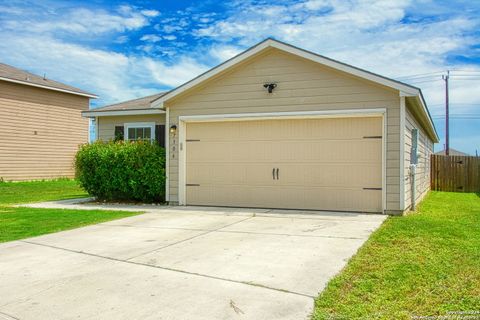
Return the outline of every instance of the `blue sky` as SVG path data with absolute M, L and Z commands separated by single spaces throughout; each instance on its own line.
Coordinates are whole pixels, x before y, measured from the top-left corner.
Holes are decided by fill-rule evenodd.
M 451 147 L 474 154 L 480 147 L 480 1 L 379 0 L 375 1 L 348 0 L 206 1 L 56 1 L 0 0 L 0 61 L 61 81 L 98 94 L 101 98 L 93 103 L 94 107 L 154 93 L 177 86 L 267 37 L 272 37 L 353 65 L 416 85 L 422 88 L 442 141 L 435 149 L 442 149 L 444 141 L 444 91 L 441 76 L 447 69 L 451 69 Z

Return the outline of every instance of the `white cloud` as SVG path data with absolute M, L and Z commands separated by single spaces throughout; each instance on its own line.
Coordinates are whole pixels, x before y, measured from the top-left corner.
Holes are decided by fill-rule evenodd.
M 114 43 L 121 44 L 127 43 L 129 41 L 129 37 L 125 35 L 121 35 L 123 36 L 118 36 L 114 41 Z
M 100 95 L 100 104 L 116 102 L 154 93 L 180 84 L 194 77 L 208 68 L 189 58 L 182 58 L 178 62 L 170 64 L 150 58 L 141 56 L 133 56 L 71 44 L 63 43 L 50 37 L 10 37 L 0 34 L 0 55 L 5 58 L 3 62 L 40 74 L 46 73 L 48 78 L 75 85 L 80 88 Z M 16 52 L 16 55 L 6 55 L 5 52 Z
M 176 64 L 172 65 L 168 65 L 159 60 L 155 60 L 147 58 L 142 62 L 151 73 L 156 82 L 171 87 L 175 87 L 187 81 L 192 79 L 198 75 L 202 73 L 208 69 L 208 67 L 200 64 L 194 60 L 190 58 L 182 57 Z
M 229 57 L 228 51 L 222 49 L 234 43 L 244 49 L 270 36 L 347 63 L 390 77 L 412 74 L 427 73 L 454 67 L 459 69 L 472 68 L 480 72 L 480 67 L 449 63 L 446 58 L 453 53 L 465 52 L 470 46 L 478 44 L 479 38 L 472 31 L 478 30 L 480 22 L 469 10 L 460 10 L 449 5 L 449 10 L 435 8 L 434 13 L 424 12 L 421 8 L 411 8 L 420 4 L 408 0 L 390 1 L 391 0 L 367 1 L 313 0 L 295 3 L 268 6 L 247 0 L 234 2 L 231 15 L 194 31 L 194 35 L 201 39 L 212 39 L 218 43 L 210 49 L 212 57 L 222 60 Z M 458 112 L 479 114 L 480 92 L 477 81 L 456 81 L 452 75 L 451 82 L 451 100 L 453 108 L 460 108 L 452 103 L 467 103 Z M 436 77 L 423 79 L 431 82 L 421 82 L 417 81 L 413 84 L 422 88 L 432 114 L 443 114 L 444 89 L 439 73 Z M 480 131 L 468 135 L 480 141 Z M 428 6 L 435 6 L 432 1 L 421 2 Z M 415 22 L 405 23 L 405 18 L 409 18 Z M 441 126 L 438 132 L 443 135 Z
M 149 24 L 149 16 L 147 16 L 129 6 L 120 6 L 116 12 L 110 12 L 100 9 L 76 8 L 68 10 L 64 10 L 60 13 L 45 11 L 41 17 L 20 19 L 13 19 L 5 18 L 3 24 L 3 28 L 9 30 L 17 32 L 24 31 L 37 34 L 65 32 L 75 34 L 98 34 L 110 32 L 121 32 L 139 29 Z
M 160 12 L 156 10 L 141 10 L 141 12 L 144 16 L 151 17 L 156 17 L 160 15 Z
M 147 35 L 143 35 L 140 39 L 141 41 L 154 42 L 158 42 L 163 38 L 159 36 L 154 34 L 145 34 Z
M 111 12 L 91 6 L 82 8 L 60 9 L 54 7 L 17 9 L 14 5 L 0 7 L 2 22 L 0 29 L 0 55 L 5 62 L 40 73 L 46 72 L 52 78 L 68 82 L 99 94 L 109 102 L 131 98 L 185 82 L 213 65 L 228 59 L 261 40 L 270 36 L 347 63 L 390 77 L 431 72 L 450 68 L 480 70 L 479 66 L 455 63 L 451 66 L 447 59 L 452 53 L 465 53 L 466 48 L 478 43 L 479 20 L 468 10 L 457 9 L 454 4 L 444 5 L 434 1 L 388 0 L 369 1 L 363 0 L 315 0 L 293 1 L 284 0 L 273 3 L 250 0 L 233 0 L 226 5 L 232 10 L 220 14 L 183 10 L 170 17 L 163 12 L 126 5 L 120 6 Z M 452 106 L 465 113 L 480 113 L 472 106 L 480 103 L 480 91 L 476 81 L 458 81 L 452 75 L 451 90 Z M 438 81 L 419 83 L 418 78 L 414 84 L 422 88 L 429 104 L 432 114 L 442 114 L 444 97 L 443 84 L 438 78 L 425 78 Z M 104 49 L 95 49 L 76 44 L 78 39 L 95 41 L 95 45 L 107 37 L 115 43 L 128 45 L 129 39 L 141 39 L 143 43 L 132 48 L 142 52 L 118 53 Z M 199 44 L 185 48 L 185 36 L 196 36 Z M 139 30 L 154 22 L 155 28 L 138 37 Z M 469 134 L 480 140 L 479 134 Z M 454 103 L 466 103 L 456 107 Z M 192 24 L 197 28 L 191 32 Z
M 174 32 L 183 30 L 183 28 L 177 25 L 165 25 L 160 27 L 159 28 L 159 29 L 166 33 L 172 33 Z
M 243 51 L 242 49 L 234 46 L 226 45 L 216 45 L 210 49 L 210 56 L 211 56 L 216 59 L 219 63 L 229 59 L 233 57 Z

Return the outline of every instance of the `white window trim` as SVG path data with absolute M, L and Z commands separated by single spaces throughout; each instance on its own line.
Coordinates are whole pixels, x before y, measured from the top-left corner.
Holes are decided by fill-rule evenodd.
M 129 141 L 128 130 L 130 128 L 151 128 L 151 136 L 150 141 L 154 141 L 155 139 L 155 129 L 156 123 L 154 122 L 134 122 L 132 123 L 124 123 L 124 134 L 125 138 L 124 139 L 125 141 Z
M 376 116 L 382 117 L 383 126 L 382 131 L 382 212 L 385 214 L 386 208 L 386 170 L 387 134 L 386 108 L 374 108 L 370 109 L 327 110 L 317 111 L 284 112 L 262 113 L 226 114 L 201 115 L 191 116 L 179 116 L 178 134 L 179 144 L 179 156 L 178 154 L 179 172 L 178 199 L 179 205 L 187 205 L 185 183 L 186 185 L 186 155 L 187 151 L 186 138 L 186 125 L 190 122 L 245 121 L 252 120 L 287 119 L 304 119 L 327 118 L 359 117 Z

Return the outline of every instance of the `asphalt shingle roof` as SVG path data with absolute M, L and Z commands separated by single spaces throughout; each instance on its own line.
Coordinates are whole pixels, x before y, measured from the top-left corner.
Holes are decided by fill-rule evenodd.
M 26 85 L 40 86 L 44 87 L 48 89 L 50 88 L 54 90 L 68 91 L 74 94 L 87 95 L 87 96 L 96 97 L 96 95 L 82 90 L 75 87 L 71 86 L 46 78 L 31 73 L 0 62 L 0 77 L 18 82 L 24 83 Z
M 139 98 L 118 103 L 104 106 L 102 107 L 90 110 L 89 112 L 98 112 L 113 111 L 136 110 L 150 109 L 150 105 L 152 101 L 157 99 L 167 93 L 168 91 L 160 92 L 156 94 L 144 97 Z

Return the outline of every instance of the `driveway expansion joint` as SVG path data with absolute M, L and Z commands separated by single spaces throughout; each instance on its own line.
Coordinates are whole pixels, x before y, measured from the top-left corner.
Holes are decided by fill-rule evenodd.
M 226 225 L 216 229 L 210 230 L 207 231 L 188 238 L 180 240 L 176 242 L 154 249 L 148 251 L 137 255 L 126 259 L 128 261 L 132 260 L 145 255 L 176 245 L 194 239 L 217 231 L 230 226 L 243 222 L 250 219 L 254 217 L 254 215 L 253 215 L 244 219 Z
M 128 260 L 124 260 L 81 251 L 64 248 L 51 245 L 48 245 L 25 240 L 19 240 L 19 242 L 27 243 L 28 244 L 46 247 L 58 250 L 61 250 L 73 253 L 81 254 L 102 259 L 129 264 L 146 267 L 164 270 L 174 272 L 186 274 L 210 279 L 215 280 L 223 281 L 257 287 L 284 293 L 315 299 L 315 296 L 310 295 L 298 292 L 291 291 L 284 289 L 275 288 L 260 284 L 255 283 L 250 281 L 242 281 L 208 275 L 199 273 L 191 272 L 179 269 L 172 268 L 159 266 L 138 262 Z M 243 221 L 248 219 L 244 219 Z
M 328 238 L 352 240 L 362 240 L 365 238 L 355 237 L 340 236 L 322 235 L 309 235 L 281 233 L 274 233 L 258 232 L 250 231 L 228 230 L 221 230 L 222 228 L 229 227 L 227 226 L 217 229 L 207 229 L 191 228 L 173 227 L 151 226 L 144 226 L 124 225 L 114 224 L 100 223 L 99 226 L 114 227 L 136 228 L 157 229 L 174 230 L 197 231 L 206 231 L 202 235 L 212 232 L 229 233 L 251 234 L 256 235 L 279 236 L 296 237 L 319 238 Z M 152 251 L 163 249 L 163 247 L 158 248 Z M 135 257 L 129 258 L 130 259 L 137 258 Z M 241 222 L 245 220 L 239 221 Z M 196 237 L 201 235 L 197 235 Z

